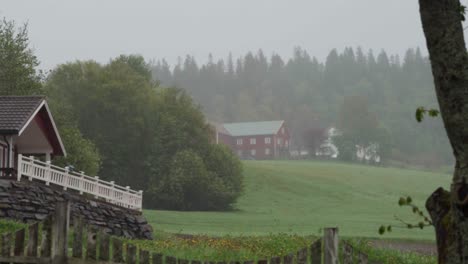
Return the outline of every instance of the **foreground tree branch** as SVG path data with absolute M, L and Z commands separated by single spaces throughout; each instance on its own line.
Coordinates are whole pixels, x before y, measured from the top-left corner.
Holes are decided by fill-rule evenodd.
M 455 169 L 450 192 L 440 189 L 436 190 L 428 199 L 426 205 L 435 226 L 439 257 L 439 263 L 468 263 L 468 139 L 468 57 L 464 39 L 462 23 L 464 19 L 462 6 L 459 0 L 419 0 L 421 18 L 430 58 L 437 96 L 443 121 L 456 159 Z

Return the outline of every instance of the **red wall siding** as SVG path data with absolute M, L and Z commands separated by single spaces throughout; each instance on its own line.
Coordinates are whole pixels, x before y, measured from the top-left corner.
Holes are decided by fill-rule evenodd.
M 289 155 L 290 136 L 287 128 L 283 125 L 275 135 L 260 135 L 250 136 L 232 137 L 232 136 L 220 133 L 218 135 L 218 142 L 229 146 L 233 152 L 244 158 L 251 157 L 255 159 L 272 159 L 280 156 Z M 240 145 L 236 144 L 238 139 L 242 139 L 242 144 Z M 265 143 L 265 138 L 270 138 L 270 143 Z M 250 144 L 250 139 L 255 139 L 255 144 Z M 255 155 L 252 155 L 252 150 L 255 150 Z M 269 149 L 269 154 L 266 153 L 266 149 Z

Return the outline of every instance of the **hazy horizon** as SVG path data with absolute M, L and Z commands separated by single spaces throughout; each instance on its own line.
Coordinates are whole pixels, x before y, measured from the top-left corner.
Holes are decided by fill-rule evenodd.
M 341 50 L 347 46 L 373 49 L 376 53 L 383 49 L 389 53 L 403 55 L 406 49 L 419 47 L 426 54 L 425 44 L 420 21 L 417 1 L 397 0 L 392 1 L 374 0 L 364 0 L 348 1 L 340 0 L 326 1 L 249 1 L 245 0 L 233 1 L 206 0 L 198 1 L 142 1 L 136 2 L 114 1 L 94 1 L 66 2 L 49 0 L 37 2 L 20 0 L 5 2 L 0 9 L 0 16 L 10 20 L 14 20 L 19 24 L 28 22 L 30 41 L 41 63 L 41 68 L 49 69 L 58 64 L 70 61 L 91 59 L 101 62 L 106 62 L 111 58 L 123 54 L 141 54 L 147 59 L 166 59 L 170 64 L 174 64 L 179 56 L 183 58 L 187 54 L 193 55 L 199 63 L 204 63 L 211 52 L 215 58 L 226 58 L 230 52 L 237 57 L 249 51 L 263 50 L 266 55 L 277 53 L 285 58 L 289 58 L 295 46 L 300 46 L 322 61 L 333 47 Z

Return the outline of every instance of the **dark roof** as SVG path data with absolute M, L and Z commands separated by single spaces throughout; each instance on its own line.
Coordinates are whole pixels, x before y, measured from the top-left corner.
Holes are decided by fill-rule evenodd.
M 0 134 L 18 134 L 26 123 L 45 99 L 41 96 L 0 96 Z
M 225 129 L 232 136 L 242 136 L 265 135 L 272 135 L 277 134 L 284 122 L 284 120 L 279 120 L 275 121 L 268 121 L 250 122 L 232 123 L 228 123 L 223 125 Z

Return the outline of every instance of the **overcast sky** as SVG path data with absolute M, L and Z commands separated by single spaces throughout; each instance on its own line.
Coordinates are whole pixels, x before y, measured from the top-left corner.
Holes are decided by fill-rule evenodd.
M 171 63 L 177 62 L 177 56 L 194 55 L 199 62 L 205 62 L 210 52 L 217 58 L 227 56 L 231 51 L 235 57 L 251 50 L 256 51 L 261 48 L 268 55 L 274 52 L 288 58 L 295 46 L 301 46 L 311 54 L 323 60 L 332 48 L 342 49 L 346 46 L 360 46 L 366 49 L 371 48 L 377 51 L 384 49 L 391 53 L 402 54 L 407 48 L 421 47 L 425 54 L 425 44 L 420 23 L 417 0 L 290 0 L 286 1 L 266 0 L 203 0 L 131 1 L 109 0 L 52 1 L 0 0 L 0 16 L 20 22 L 28 22 L 31 44 L 40 60 L 42 68 L 52 68 L 58 64 L 79 59 L 93 59 L 103 63 L 121 54 L 142 54 L 146 59 L 165 58 Z

